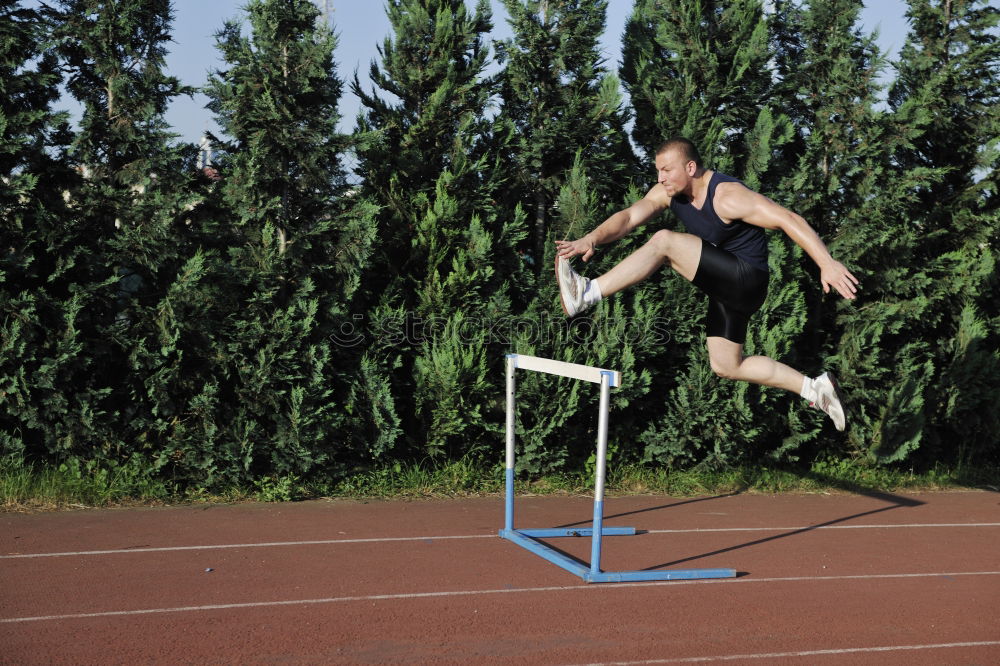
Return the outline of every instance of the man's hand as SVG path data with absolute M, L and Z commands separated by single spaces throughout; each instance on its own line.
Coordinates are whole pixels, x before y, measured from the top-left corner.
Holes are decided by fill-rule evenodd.
M 584 262 L 588 261 L 594 255 L 595 246 L 592 242 L 583 238 L 575 241 L 559 240 L 555 241 L 557 256 L 567 260 L 577 255 L 581 255 Z
M 854 276 L 848 270 L 844 265 L 837 261 L 833 261 L 822 268 L 820 278 L 824 293 L 830 293 L 831 286 L 844 297 L 853 301 L 856 297 L 859 280 Z

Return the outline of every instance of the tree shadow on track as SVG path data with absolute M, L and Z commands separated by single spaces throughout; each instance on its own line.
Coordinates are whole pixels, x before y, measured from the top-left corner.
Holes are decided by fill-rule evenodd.
M 649 571 L 674 566 L 701 559 L 763 544 L 803 534 L 823 528 L 840 524 L 863 517 L 870 516 L 901 508 L 910 508 L 925 505 L 923 501 L 882 492 L 861 490 L 855 490 L 857 494 L 888 502 L 887 506 L 831 520 L 740 544 L 648 567 L 642 570 Z
M 606 520 L 677 507 L 689 504 L 721 499 L 732 497 L 740 495 L 744 491 L 741 490 L 719 495 L 691 499 L 620 513 L 612 515 L 607 515 L 603 517 Z M 592 524 L 590 519 L 556 526 L 556 528 L 561 529 Z

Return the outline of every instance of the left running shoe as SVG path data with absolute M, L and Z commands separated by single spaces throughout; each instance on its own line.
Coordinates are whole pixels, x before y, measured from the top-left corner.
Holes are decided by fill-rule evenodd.
M 555 271 L 560 293 L 561 304 L 566 315 L 572 317 L 586 310 L 590 306 L 585 303 L 584 294 L 587 289 L 590 280 L 579 275 L 569 266 L 569 261 L 556 256 L 555 261 Z
M 816 392 L 816 398 L 815 405 L 830 416 L 837 430 L 841 431 L 845 430 L 846 420 L 842 397 L 836 379 L 832 373 L 826 372 L 813 380 L 813 387 Z

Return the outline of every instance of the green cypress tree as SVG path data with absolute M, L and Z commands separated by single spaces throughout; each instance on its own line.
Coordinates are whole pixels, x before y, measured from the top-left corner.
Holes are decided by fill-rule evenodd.
M 49 47 L 50 22 L 41 10 L 22 7 L 20 2 L 6 0 L 0 4 L 0 218 L 0 378 L 0 455 L 41 460 L 57 455 L 61 446 L 78 434 L 87 437 L 92 431 L 81 423 L 80 414 L 92 405 L 86 378 L 93 370 L 83 354 L 75 320 L 89 283 L 87 270 L 91 256 L 88 234 L 67 223 L 69 208 L 62 195 L 76 180 L 65 156 L 71 138 L 65 114 L 52 111 L 62 77 L 57 57 Z
M 897 78 L 890 90 L 889 102 L 898 141 L 890 157 L 902 172 L 926 175 L 912 186 L 896 212 L 900 219 L 893 229 L 907 241 L 887 258 L 886 267 L 899 275 L 887 288 L 886 300 L 899 308 L 900 335 L 887 341 L 902 352 L 922 343 L 918 369 L 886 392 L 897 410 L 881 412 L 873 424 L 876 435 L 870 454 L 880 460 L 979 462 L 985 457 L 997 458 L 997 339 L 988 322 L 997 320 L 994 240 L 1000 227 L 997 191 L 997 154 L 988 147 L 1000 131 L 1000 76 L 1000 43 L 995 34 L 1000 11 L 979 2 L 936 2 L 916 0 L 910 3 L 911 32 L 901 52 Z
M 318 11 L 312 3 L 288 0 L 281 2 L 250 2 L 246 8 L 251 34 L 242 35 L 240 23 L 229 21 L 217 36 L 219 51 L 228 69 L 211 75 L 206 91 L 210 97 L 208 108 L 215 112 L 223 132 L 233 143 L 220 143 L 222 164 L 227 172 L 222 189 L 228 205 L 238 216 L 239 222 L 257 230 L 267 221 L 275 225 L 279 244 L 287 251 L 308 252 L 293 246 L 309 243 L 311 229 L 328 214 L 331 203 L 347 191 L 346 174 L 340 160 L 349 139 L 335 131 L 338 120 L 337 105 L 342 92 L 342 82 L 337 78 L 333 58 L 336 38 L 327 27 L 317 25 Z
M 500 388 L 495 368 L 505 348 L 491 332 L 491 321 L 501 321 L 512 312 L 511 284 L 520 281 L 516 247 L 524 238 L 524 219 L 520 215 L 504 221 L 488 199 L 502 179 L 500 164 L 486 153 L 477 159 L 468 159 L 482 135 L 464 131 L 454 141 L 455 158 L 438 178 L 434 195 L 428 201 L 422 217 L 416 221 L 411 251 L 424 261 L 411 264 L 421 272 L 413 273 L 415 303 L 410 311 L 423 326 L 413 339 L 413 423 L 423 438 L 424 452 L 456 458 L 471 452 L 478 455 L 494 444 L 498 425 L 486 418 L 486 411 Z M 485 111 L 483 107 L 477 114 L 470 113 L 466 124 L 476 126 Z
M 553 223 L 554 204 L 578 154 L 584 169 L 602 174 L 602 179 L 591 184 L 603 208 L 618 205 L 630 180 L 636 175 L 636 164 L 624 130 L 627 119 L 617 77 L 606 69 L 598 42 L 606 26 L 607 0 L 504 0 L 514 38 L 497 44 L 499 63 L 504 67 L 500 75 L 501 110 L 498 121 L 513 128 L 515 139 L 509 147 L 508 164 L 513 166 L 514 176 L 504 197 L 510 210 L 518 202 L 528 209 L 533 219 L 533 236 L 530 255 L 537 273 L 549 273 L 547 242 Z
M 638 176 L 637 164 L 624 128 L 628 118 L 618 78 L 606 68 L 597 42 L 606 25 L 606 1 L 569 2 L 508 0 L 506 4 L 514 37 L 498 44 L 501 109 L 496 123 L 509 131 L 512 141 L 498 148 L 512 176 L 499 200 L 507 215 L 527 213 L 531 227 L 530 241 L 522 246 L 525 273 L 530 277 L 530 297 L 516 307 L 518 328 L 512 327 L 509 350 L 632 371 L 631 347 L 616 344 L 631 324 L 632 300 L 621 299 L 584 319 L 567 322 L 558 308 L 558 295 L 551 271 L 555 239 L 582 235 L 620 207 L 631 184 Z M 575 382 L 527 376 L 521 389 L 525 403 L 538 406 L 532 413 L 522 413 L 519 422 L 524 449 L 519 458 L 519 468 L 532 474 L 580 469 L 593 454 L 593 440 L 587 433 L 597 398 Z M 630 391 L 616 393 L 616 405 L 623 405 L 642 393 L 641 382 L 632 382 Z M 607 266 L 603 262 L 593 261 L 594 271 Z M 629 244 L 624 242 L 615 250 L 614 257 Z
M 84 107 L 80 130 L 74 141 L 72 156 L 78 162 L 88 185 L 81 193 L 95 207 L 91 212 L 122 232 L 115 235 L 116 251 L 124 252 L 123 264 L 136 273 L 136 280 L 149 280 L 160 261 L 160 253 L 172 243 L 158 243 L 168 234 L 169 217 L 155 212 L 166 203 L 159 199 L 184 182 L 182 148 L 171 144 L 173 137 L 163 116 L 172 98 L 192 92 L 163 71 L 172 13 L 169 0 L 146 2 L 123 0 L 96 2 L 85 0 L 61 0 L 58 26 L 55 35 L 59 42 L 59 52 L 70 70 L 66 88 Z
M 632 15 L 626 27 L 621 74 L 635 110 L 634 142 L 642 147 L 651 161 L 655 147 L 671 136 L 682 134 L 696 143 L 706 161 L 719 170 L 745 179 L 753 187 L 767 171 L 771 153 L 789 138 L 787 123 L 771 103 L 773 84 L 769 64 L 772 54 L 767 23 L 760 0 L 689 0 L 667 3 L 650 0 L 636 0 Z
M 525 237 L 523 217 L 499 225 L 496 212 L 468 217 L 458 215 L 460 208 L 456 194 L 447 188 L 452 179 L 450 171 L 443 173 L 432 207 L 418 224 L 418 242 L 426 245 L 428 256 L 427 272 L 416 291 L 418 305 L 412 312 L 423 325 L 422 330 L 412 341 L 415 345 L 412 371 L 414 422 L 424 440 L 424 450 L 433 455 L 443 454 L 455 458 L 470 452 L 479 453 L 491 449 L 498 434 L 498 422 L 487 418 L 487 411 L 500 390 L 500 375 L 495 371 L 505 349 L 501 338 L 493 334 L 492 322 L 503 322 L 511 312 L 510 285 L 511 276 L 501 270 L 504 254 L 511 255 L 515 247 Z
M 176 222 L 189 201 L 181 147 L 172 144 L 163 116 L 170 99 L 186 91 L 177 80 L 163 73 L 164 43 L 169 40 L 170 2 L 85 2 L 67 0 L 47 11 L 53 23 L 54 52 L 62 61 L 68 91 L 83 105 L 82 123 L 67 155 L 83 177 L 64 187 L 66 209 L 60 212 L 58 232 L 56 270 L 46 279 L 51 287 L 62 290 L 64 343 L 57 366 L 74 367 L 73 374 L 61 377 L 59 407 L 52 410 L 59 437 L 48 445 L 55 459 L 78 458 L 96 464 L 113 464 L 126 458 L 150 471 L 142 460 L 163 446 L 159 424 L 168 416 L 155 414 L 155 373 L 175 360 L 160 352 L 155 305 L 183 263 L 182 246 L 176 240 Z
M 996 152 L 986 148 L 997 137 L 1000 114 L 996 108 L 998 83 L 997 62 L 1000 58 L 1000 42 L 995 33 L 1000 20 L 1000 10 L 983 0 L 962 0 L 947 2 L 928 0 L 910 0 L 908 14 L 911 32 L 900 53 L 896 80 L 889 90 L 889 108 L 898 112 L 904 104 L 918 100 L 928 123 L 920 136 L 898 151 L 897 158 L 903 167 L 918 166 L 949 169 L 941 180 L 919 193 L 921 206 L 928 208 L 936 201 L 957 199 L 955 207 L 965 207 L 970 201 L 980 203 L 982 190 L 996 178 Z M 940 225 L 948 218 L 948 208 L 933 206 Z
M 340 335 L 353 324 L 354 302 L 375 236 L 374 208 L 349 194 L 342 158 L 349 139 L 337 133 L 337 105 L 343 88 L 334 63 L 335 36 L 329 27 L 318 23 L 319 12 L 309 0 L 252 0 L 246 8 L 250 34 L 244 35 L 238 22 L 229 21 L 216 38 L 226 68 L 213 74 L 206 89 L 220 126 L 231 141 L 220 143 L 218 205 L 232 226 L 232 242 L 217 269 L 227 293 L 214 317 L 221 328 L 213 335 L 218 367 L 211 393 L 204 396 L 216 413 L 215 455 L 225 460 L 231 477 L 301 476 L 324 466 L 336 474 L 355 465 L 369 444 L 354 437 L 365 430 L 365 415 L 350 414 L 365 397 L 349 388 L 360 365 L 359 350 Z
M 923 333 L 924 323 L 937 316 L 919 226 L 920 212 L 913 208 L 913 193 L 941 179 L 942 171 L 928 166 L 900 163 L 895 154 L 920 136 L 929 116 L 914 103 L 892 115 L 875 108 L 881 86 L 876 82 L 885 62 L 870 36 L 865 36 L 855 27 L 862 3 L 847 0 L 811 5 L 808 10 L 788 11 L 801 36 L 801 50 L 785 68 L 784 89 L 790 114 L 797 127 L 797 165 L 785 183 L 786 203 L 801 212 L 827 240 L 834 254 L 862 278 L 862 297 L 856 305 L 838 301 L 832 308 L 814 289 L 807 292 L 810 304 L 810 334 L 802 338 L 801 349 L 833 366 L 850 398 L 850 423 L 846 442 L 839 437 L 827 443 L 826 454 L 886 462 L 905 460 L 924 443 L 930 392 L 935 376 L 934 347 L 939 343 Z
M 805 295 L 809 310 L 807 330 L 795 343 L 805 371 L 816 373 L 823 367 L 835 370 L 850 400 L 848 436 L 810 438 L 806 433 L 821 422 L 818 412 L 799 412 L 801 441 L 811 443 L 803 452 L 813 456 L 822 455 L 860 457 L 877 442 L 891 439 L 910 440 L 913 425 L 920 420 L 919 392 L 927 380 L 924 341 L 901 342 L 896 336 L 908 325 L 884 299 L 895 300 L 888 286 L 903 268 L 894 260 L 913 238 L 898 216 L 911 188 L 929 174 L 895 169 L 890 158 L 895 142 L 907 140 L 895 131 L 890 118 L 876 107 L 882 88 L 877 81 L 886 64 L 873 35 L 864 35 L 857 26 L 862 3 L 855 0 L 840 0 L 826 3 L 813 3 L 806 8 L 784 5 L 780 8 L 797 39 L 778 52 L 781 98 L 797 130 L 786 154 L 793 167 L 781 186 L 779 202 L 800 213 L 815 228 L 834 254 L 861 278 L 862 297 L 856 304 L 824 296 L 816 288 L 816 269 L 802 253 L 796 253 L 807 275 Z M 899 373 L 906 373 L 911 381 L 900 382 Z
M 462 0 L 391 0 L 385 7 L 395 36 L 386 38 L 379 50 L 382 63 L 373 62 L 368 76 L 378 91 L 367 93 L 356 74 L 351 88 L 364 106 L 358 120 L 358 131 L 364 138 L 358 147 L 356 172 L 363 180 L 361 190 L 382 208 L 379 218 L 380 249 L 367 282 L 372 302 L 377 302 L 388 285 L 408 305 L 412 304 L 412 277 L 422 275 L 426 256 L 412 251 L 417 222 L 431 205 L 442 173 L 456 163 L 482 155 L 484 148 L 470 138 L 485 131 L 479 123 L 492 89 L 483 74 L 489 52 L 484 40 L 492 27 L 488 1 L 480 0 L 473 13 Z M 458 198 L 466 214 L 474 211 L 475 198 Z M 455 182 L 455 189 L 466 183 Z
M 551 273 L 554 239 L 582 235 L 638 192 L 630 186 L 639 175 L 636 161 L 623 129 L 627 117 L 618 79 L 605 68 L 596 42 L 605 25 L 606 2 L 507 2 L 514 38 L 498 44 L 502 107 L 496 125 L 511 132 L 513 140 L 497 148 L 507 165 L 514 165 L 513 176 L 500 200 L 508 215 L 529 214 L 532 240 L 524 246 L 524 264 L 533 279 L 527 304 L 514 308 L 519 315 L 509 328 L 509 350 L 620 369 L 630 378 L 626 388 L 615 393 L 615 407 L 630 407 L 613 437 L 616 460 L 628 458 L 631 447 L 622 438 L 643 415 L 641 399 L 649 397 L 650 372 L 637 372 L 638 364 L 662 348 L 651 343 L 661 301 L 644 299 L 644 289 L 617 298 L 586 317 L 567 322 L 557 308 L 558 294 Z M 592 459 L 596 395 L 575 382 L 528 376 L 520 389 L 525 403 L 536 406 L 518 417 L 523 448 L 518 468 L 531 474 L 580 469 Z M 604 271 L 638 244 L 629 238 L 591 262 L 588 271 Z
M 867 264 L 859 256 L 865 249 L 844 239 L 851 228 L 863 234 L 868 219 L 878 213 L 864 205 L 888 180 L 884 147 L 885 117 L 875 108 L 880 89 L 877 79 L 886 64 L 871 35 L 864 35 L 857 26 L 862 3 L 855 0 L 840 0 L 801 7 L 781 2 L 776 11 L 787 30 L 778 31 L 779 36 L 794 35 L 792 42 L 782 44 L 775 59 L 780 99 L 795 128 L 795 135 L 784 154 L 790 167 L 775 199 L 804 217 L 831 249 L 832 254 L 856 271 L 863 272 Z M 803 282 L 803 293 L 808 309 L 807 328 L 794 342 L 804 372 L 815 374 L 824 366 L 838 362 L 828 356 L 836 349 L 838 313 L 850 313 L 852 306 L 839 300 L 830 305 L 817 288 L 818 268 L 797 248 L 793 254 L 808 278 Z M 821 421 L 817 412 L 800 413 L 803 432 Z M 886 190 L 883 210 L 888 212 L 896 192 Z M 840 367 L 838 376 L 851 390 L 849 371 Z M 871 285 L 862 277 L 866 296 Z M 814 447 L 823 444 L 812 438 Z
M 366 281 L 371 308 L 368 314 L 374 343 L 366 355 L 371 378 L 381 386 L 389 386 L 394 403 L 382 413 L 396 415 L 410 453 L 457 456 L 481 446 L 493 427 L 480 416 L 496 387 L 489 380 L 491 361 L 500 351 L 489 339 L 482 325 L 492 313 L 509 311 L 508 283 L 520 268 L 513 250 L 520 237 L 518 217 L 500 218 L 492 202 L 504 177 L 502 165 L 492 147 L 497 142 L 485 113 L 493 85 L 484 73 L 488 55 L 484 40 L 492 25 L 488 2 L 478 2 L 474 13 L 460 0 L 394 0 L 386 8 L 394 33 L 381 47 L 382 64 L 372 63 L 370 78 L 380 92 L 367 93 L 356 77 L 353 87 L 365 106 L 358 123 L 360 138 L 358 174 L 363 178 L 361 189 L 379 203 L 380 248 Z M 385 93 L 395 97 L 395 103 L 382 98 Z

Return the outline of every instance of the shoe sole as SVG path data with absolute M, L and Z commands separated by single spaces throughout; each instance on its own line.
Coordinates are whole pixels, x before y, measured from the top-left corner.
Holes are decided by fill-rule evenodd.
M 834 393 L 839 403 L 844 414 L 844 429 L 838 429 L 842 431 L 846 429 L 847 413 L 847 403 L 840 389 L 839 384 L 833 372 L 827 371 L 827 376 L 830 381 L 834 391 Z
M 560 297 L 560 303 L 565 315 L 567 316 L 571 316 L 565 304 L 563 297 L 563 291 L 559 273 L 559 257 L 557 254 L 554 261 L 555 276 Z

